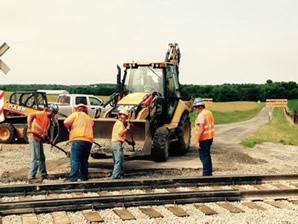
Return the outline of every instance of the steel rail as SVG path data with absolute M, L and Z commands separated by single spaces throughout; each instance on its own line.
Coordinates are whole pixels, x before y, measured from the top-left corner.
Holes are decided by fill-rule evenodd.
M 5 202 L 0 203 L 0 216 L 30 213 L 43 213 L 61 211 L 77 211 L 87 209 L 105 209 L 117 207 L 148 206 L 153 205 L 176 204 L 201 203 L 227 201 L 232 202 L 244 200 L 265 200 L 269 198 L 280 199 L 287 199 L 292 196 L 296 197 L 298 194 L 298 189 L 281 189 L 277 190 L 248 190 L 244 191 L 234 190 L 214 190 L 206 191 L 184 192 L 159 193 L 139 194 L 132 194 L 112 196 L 70 198 L 60 199 L 52 199 L 27 201 Z
M 232 185 L 255 184 L 259 184 L 277 181 L 288 180 L 294 180 L 298 181 L 298 174 L 287 174 L 285 175 L 255 175 L 233 176 L 191 177 L 183 177 L 185 178 L 178 177 L 147 179 L 133 179 L 111 180 L 90 181 L 46 184 L 32 184 L 10 185 L 0 186 L 0 197 L 7 196 L 33 195 L 42 194 L 59 193 L 82 192 L 111 191 L 115 190 L 142 189 L 167 188 L 208 186 L 221 185 Z
M 104 209 L 118 207 L 145 206 L 153 205 L 176 204 L 185 204 L 189 203 L 227 201 L 240 201 L 240 192 L 236 190 L 218 190 L 216 191 L 207 191 L 185 192 L 159 193 L 142 194 L 110 196 L 93 197 L 75 198 L 55 199 L 11 202 L 4 202 L 0 203 L 0 216 L 16 214 L 35 213 L 40 213 L 60 211 L 75 211 L 87 209 Z
M 293 188 L 289 188 L 287 189 L 283 189 L 259 190 L 254 190 L 240 191 L 240 195 L 242 200 L 256 200 L 260 199 L 262 200 L 265 198 L 283 199 L 287 199 L 289 197 L 297 197 L 298 195 L 298 188 L 292 189 Z

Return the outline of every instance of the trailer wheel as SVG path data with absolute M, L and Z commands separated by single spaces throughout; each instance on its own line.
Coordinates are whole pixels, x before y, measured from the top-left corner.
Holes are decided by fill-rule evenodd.
M 188 113 L 185 113 L 181 118 L 181 119 L 177 128 L 176 131 L 177 138 L 178 140 L 171 145 L 171 153 L 175 154 L 176 155 L 182 155 L 186 153 L 189 149 L 190 142 L 191 138 L 191 124 L 189 118 Z
M 1 123 L 0 126 L 0 143 L 9 143 L 13 142 L 13 141 L 15 137 L 15 129 L 12 124 L 8 123 Z
M 163 127 L 161 127 L 157 129 L 154 134 L 152 147 L 151 154 L 152 157 L 154 161 L 158 162 L 162 162 L 167 160 L 169 155 L 169 131 L 165 128 Z

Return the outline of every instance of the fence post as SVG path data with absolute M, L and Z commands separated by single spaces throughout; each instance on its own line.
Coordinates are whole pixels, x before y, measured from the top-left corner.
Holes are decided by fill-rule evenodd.
M 298 109 L 297 107 L 294 111 L 294 116 L 293 117 L 294 123 L 298 123 Z

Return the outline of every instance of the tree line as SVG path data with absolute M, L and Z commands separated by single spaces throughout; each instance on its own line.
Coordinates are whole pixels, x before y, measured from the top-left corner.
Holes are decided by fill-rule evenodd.
M 285 82 L 274 82 L 271 80 L 267 80 L 266 84 L 233 84 L 211 85 L 182 85 L 182 95 L 187 96 L 199 96 L 205 98 L 213 98 L 213 100 L 218 102 L 235 101 L 265 101 L 266 99 L 273 98 L 277 99 L 281 98 L 290 99 L 298 99 L 298 85 L 295 81 Z
M 285 82 L 274 82 L 271 80 L 267 80 L 265 84 L 232 84 L 210 85 L 201 85 L 185 84 L 181 85 L 181 91 L 183 98 L 194 97 L 211 98 L 215 101 L 219 102 L 232 101 L 264 101 L 269 98 L 275 98 L 298 99 L 298 85 L 295 81 Z M 34 91 L 42 89 L 45 90 L 66 90 L 70 93 L 102 95 L 108 96 L 115 92 L 118 87 L 114 84 L 103 84 L 81 85 L 64 85 L 46 84 L 24 85 L 17 84 L 13 85 L 0 85 L 0 90 L 13 92 L 14 91 Z

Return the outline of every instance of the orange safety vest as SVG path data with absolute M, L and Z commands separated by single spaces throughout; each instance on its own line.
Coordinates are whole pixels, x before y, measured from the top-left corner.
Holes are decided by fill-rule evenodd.
M 205 117 L 205 121 L 203 125 L 203 131 L 201 135 L 202 136 L 197 136 L 199 137 L 199 141 L 207 140 L 212 139 L 214 138 L 215 134 L 214 118 L 212 112 L 206 109 L 203 109 L 200 113 Z
M 70 141 L 77 140 L 88 141 L 92 143 L 93 143 L 94 139 L 93 131 L 93 127 L 94 123 L 90 116 L 84 112 L 74 112 L 65 120 L 66 122 L 69 118 L 72 124 L 71 127 L 70 135 L 69 133 L 69 139 Z
M 31 129 L 32 133 L 31 133 L 31 137 L 38 141 L 39 141 L 43 140 L 33 134 L 34 133 L 35 133 L 44 138 L 47 136 L 48 136 L 48 132 L 50 125 L 50 119 L 48 116 L 48 112 L 44 111 L 42 112 L 38 112 L 35 114 L 35 118 L 33 120 L 31 125 Z
M 124 142 L 126 138 L 126 134 L 120 134 L 124 131 L 125 127 L 122 121 L 118 120 L 117 119 L 113 127 L 112 134 L 112 142 Z

